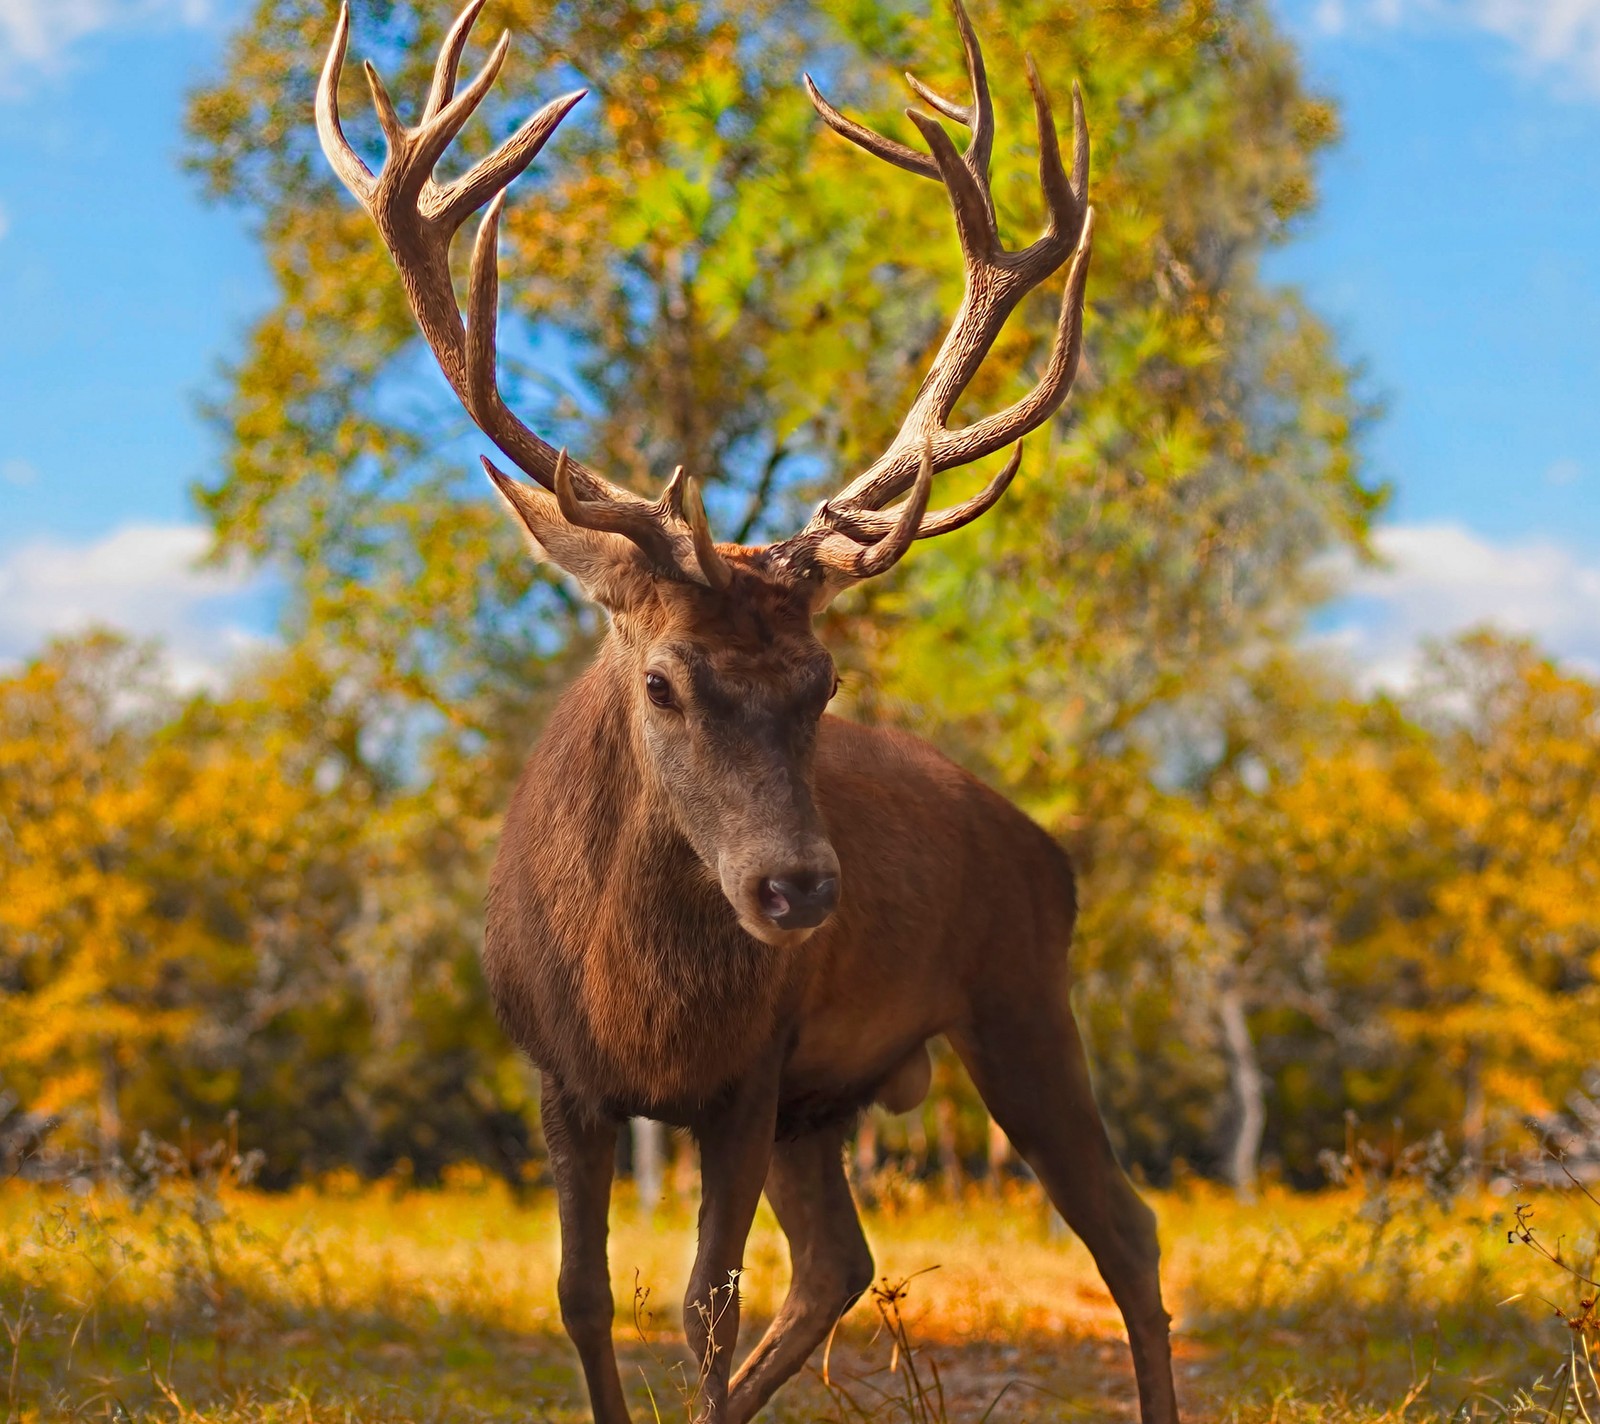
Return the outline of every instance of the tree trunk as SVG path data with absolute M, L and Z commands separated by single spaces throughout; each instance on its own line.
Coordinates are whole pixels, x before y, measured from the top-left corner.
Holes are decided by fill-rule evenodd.
M 905 1143 L 906 1151 L 913 1165 L 912 1170 L 915 1175 L 923 1176 L 928 1174 L 929 1167 L 928 1152 L 928 1141 L 923 1112 L 920 1108 L 911 1112 L 905 1120 Z
M 644 1118 L 636 1118 L 632 1120 L 633 1173 L 638 1204 L 642 1212 L 653 1213 L 659 1204 L 662 1192 L 664 1152 L 664 1128 L 660 1123 Z
M 1265 1128 L 1265 1083 L 1249 1028 L 1244 999 L 1233 972 L 1229 971 L 1223 977 L 1219 1001 L 1219 1013 L 1228 1059 L 1231 1083 L 1238 1114 L 1234 1135 L 1228 1156 L 1229 1178 L 1238 1196 L 1243 1200 L 1253 1200 L 1256 1194 L 1260 1150 Z
M 1482 1181 L 1487 1148 L 1487 1105 L 1481 1065 L 1481 1053 L 1475 1045 L 1469 1052 L 1465 1068 L 1463 1115 L 1463 1145 L 1475 1179 Z
M 97 1127 L 98 1147 L 101 1166 L 106 1167 L 119 1156 L 123 1129 L 119 1101 L 119 1068 L 115 1045 L 109 1039 L 101 1042 L 101 1059 L 102 1067 L 97 1106 Z
M 956 1198 L 961 1194 L 964 1174 L 958 1148 L 955 1101 L 947 1094 L 937 1100 L 935 1108 L 939 1167 L 945 1191 Z
M 875 1117 L 870 1113 L 862 1115 L 857 1132 L 854 1155 L 855 1175 L 858 1186 L 866 1188 L 877 1172 L 878 1162 L 878 1129 Z
M 992 1194 L 999 1196 L 1003 1189 L 1005 1168 L 1012 1155 L 1011 1145 L 1003 1130 L 991 1117 L 988 1127 L 987 1155 L 989 1188 Z

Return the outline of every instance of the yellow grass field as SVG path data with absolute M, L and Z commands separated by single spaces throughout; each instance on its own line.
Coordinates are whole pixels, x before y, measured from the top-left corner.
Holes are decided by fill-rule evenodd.
M 556 1229 L 551 1197 L 534 1189 L 520 1202 L 500 1184 L 466 1173 L 438 1192 L 334 1180 L 279 1196 L 176 1175 L 142 1201 L 103 1188 L 83 1193 L 12 1183 L 0 1190 L 0 1392 L 10 1421 L 88 1418 L 200 1421 L 578 1420 L 587 1414 L 555 1305 Z M 1373 1182 L 1311 1197 L 1275 1190 L 1248 1206 L 1207 1187 L 1157 1195 L 1183 1405 L 1189 1420 L 1572 1419 L 1594 1418 L 1596 1392 L 1575 1394 L 1561 1373 L 1595 1344 L 1593 1291 L 1509 1234 L 1518 1204 L 1530 1204 L 1536 1239 L 1592 1275 L 1597 1211 L 1577 1194 L 1475 1195 L 1441 1207 L 1420 1188 Z M 898 1306 L 915 1354 L 896 1362 L 872 1298 L 862 1301 L 839 1330 L 823 1380 L 820 1356 L 768 1415 L 783 1420 L 904 1419 L 910 1424 L 1013 1419 L 1132 1419 L 1136 1413 L 1119 1321 L 1082 1245 L 1051 1229 L 1035 1190 L 1019 1183 L 1000 1201 L 974 1190 L 959 1202 L 927 1198 L 915 1184 L 891 1184 L 866 1221 L 881 1276 L 910 1282 Z M 677 1308 L 693 1239 L 693 1213 L 681 1203 L 645 1220 L 622 1188 L 614 1207 L 611 1252 L 625 1380 L 640 1420 L 684 1420 Z M 785 1288 L 788 1256 L 765 1210 L 753 1234 L 743 1281 L 747 1346 Z

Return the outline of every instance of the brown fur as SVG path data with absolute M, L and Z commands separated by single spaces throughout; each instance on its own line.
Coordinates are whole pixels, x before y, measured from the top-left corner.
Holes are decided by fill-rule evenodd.
M 506 1030 L 545 1073 L 547 1102 L 579 1133 L 608 1143 L 624 1116 L 645 1115 L 692 1128 L 704 1143 L 768 1076 L 772 1083 L 751 1167 L 805 1219 L 800 1200 L 848 1201 L 840 1183 L 777 1183 L 787 1160 L 838 1164 L 840 1133 L 851 1113 L 876 1097 L 904 1111 L 926 1092 L 926 1040 L 947 1033 L 966 1059 L 1002 1122 L 1082 1231 L 1097 1224 L 1119 1236 L 1102 1263 L 1134 1330 L 1147 1422 L 1174 1418 L 1149 1218 L 1115 1167 L 1094 1109 L 1067 1003 L 1067 949 L 1076 915 L 1072 870 L 1056 843 L 1011 805 L 914 736 L 821 715 L 832 663 L 811 629 L 810 594 L 768 574 L 758 552 L 724 549 L 736 575 L 727 592 L 633 574 L 633 553 L 619 540 L 624 579 L 608 583 L 615 625 L 594 663 L 561 700 L 514 793 L 490 887 L 484 966 Z M 852 1218 L 828 1227 L 839 1247 L 823 1294 L 797 1270 L 798 1303 L 728 1389 L 726 1359 L 708 1375 L 712 1412 L 742 1420 L 798 1365 L 871 1272 L 839 1264 L 859 1234 Z M 732 849 L 769 869 L 821 837 L 837 858 L 842 892 L 836 913 L 814 932 L 751 934 L 716 869 Z M 609 1306 L 594 1306 L 607 1338 L 572 1309 L 600 1418 L 609 1415 Z M 655 666 L 672 669 L 684 706 L 665 714 L 645 696 L 644 673 Z M 668 748 L 656 723 L 679 716 L 708 760 Z M 789 1154 L 782 1141 L 832 1143 Z M 1055 1082 L 1056 1104 L 1038 1121 L 1036 1096 L 1048 1102 Z

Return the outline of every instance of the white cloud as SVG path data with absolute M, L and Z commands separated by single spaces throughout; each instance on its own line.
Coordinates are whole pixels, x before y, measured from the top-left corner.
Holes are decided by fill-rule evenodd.
M 1312 26 L 1326 34 L 1340 34 L 1366 26 L 1392 27 L 1399 26 L 1469 28 L 1484 31 L 1506 42 L 1529 68 L 1556 76 L 1594 95 L 1600 95 L 1600 0 L 1313 0 L 1310 12 Z
M 1512 43 L 1535 66 L 1572 76 L 1592 92 L 1600 92 L 1600 0 L 1473 0 L 1467 7 L 1472 22 Z
M 10 219 L 9 214 L 4 205 L 0 205 L 0 239 L 4 239 L 8 234 L 10 230 Z
M 38 477 L 37 471 L 30 462 L 21 458 L 8 458 L 0 462 L 0 482 L 15 488 L 25 488 L 34 484 Z
M 34 653 L 48 637 L 74 633 L 96 625 L 109 626 L 140 638 L 157 637 L 165 643 L 171 676 L 182 687 L 214 683 L 234 656 L 261 643 L 260 613 L 248 605 L 259 600 L 264 581 L 243 570 L 199 566 L 209 546 L 209 534 L 199 525 L 130 523 L 96 540 L 75 544 L 45 538 L 22 545 L 0 558 L 0 666 Z
M 1346 583 L 1349 597 L 1336 608 L 1329 640 L 1346 650 L 1367 686 L 1405 687 L 1414 675 L 1420 640 L 1447 636 L 1484 623 L 1532 637 L 1559 656 L 1590 671 L 1600 670 L 1600 562 L 1586 562 L 1566 546 L 1543 540 L 1497 542 L 1454 522 L 1390 526 L 1379 531 L 1374 542 L 1388 567 L 1356 570 Z
M 74 45 L 92 33 L 110 29 L 174 22 L 197 25 L 209 14 L 209 0 L 0 0 L 0 90 L 14 88 L 22 75 L 60 70 Z

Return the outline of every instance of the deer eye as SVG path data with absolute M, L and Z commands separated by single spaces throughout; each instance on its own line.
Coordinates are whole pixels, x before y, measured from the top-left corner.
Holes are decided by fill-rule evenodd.
M 675 704 L 672 689 L 667 679 L 658 673 L 646 673 L 645 684 L 647 696 L 654 705 L 664 708 L 672 708 Z

